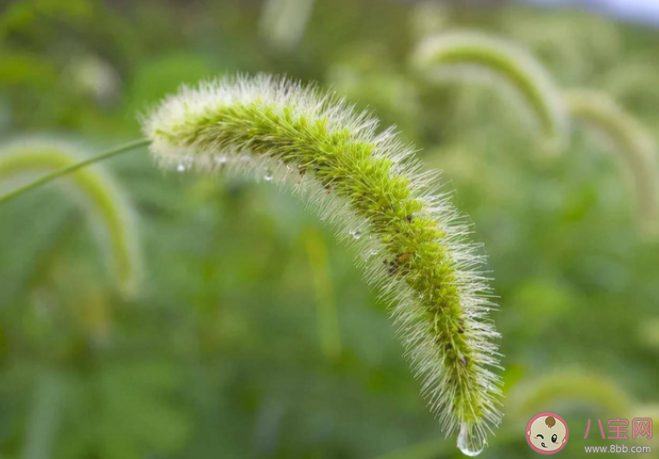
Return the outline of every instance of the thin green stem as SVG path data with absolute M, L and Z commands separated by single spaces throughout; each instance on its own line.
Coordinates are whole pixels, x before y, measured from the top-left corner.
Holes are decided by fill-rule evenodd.
M 11 191 L 0 197 L 0 205 L 22 194 L 40 187 L 56 179 L 67 175 L 87 166 L 104 160 L 128 151 L 149 145 L 150 141 L 145 139 L 141 139 L 124 145 L 102 153 L 98 155 L 60 169 L 45 175 L 23 186 Z
M 45 459 L 52 456 L 60 424 L 65 387 L 64 381 L 61 374 L 54 370 L 48 370 L 37 380 L 34 397 L 34 404 L 28 425 L 26 447 L 23 455 L 24 459 Z
M 339 321 L 335 303 L 332 283 L 328 269 L 327 245 L 321 233 L 313 230 L 307 230 L 303 237 L 310 265 L 316 299 L 318 332 L 321 350 L 326 357 L 333 360 L 337 359 L 341 353 L 341 342 Z

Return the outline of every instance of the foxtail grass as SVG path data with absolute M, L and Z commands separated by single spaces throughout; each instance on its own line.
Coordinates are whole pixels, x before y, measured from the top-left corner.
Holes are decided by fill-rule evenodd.
M 305 198 L 307 206 L 338 231 L 340 239 L 359 249 L 358 264 L 363 270 L 365 279 L 380 290 L 382 299 L 386 301 L 430 409 L 435 413 L 447 435 L 459 432 L 457 445 L 465 455 L 475 456 L 487 445 L 487 434 L 500 424 L 501 379 L 495 371 L 499 368 L 498 335 L 489 316 L 494 307 L 481 248 L 469 240 L 471 228 L 451 204 L 447 192 L 439 192 L 438 171 L 424 171 L 411 146 L 404 145 L 391 128 L 378 133 L 378 120 L 355 110 L 331 94 L 284 79 L 262 76 L 232 78 L 203 82 L 194 88 L 184 87 L 142 118 L 145 141 L 139 141 L 87 160 L 85 165 L 148 144 L 154 161 L 163 169 L 177 171 L 196 171 L 203 174 L 225 172 L 280 184 Z M 77 166 L 63 167 L 36 184 L 23 187 L 20 194 L 80 168 Z
M 35 184 L 45 183 L 44 178 L 67 175 L 76 192 L 89 207 L 98 228 L 102 244 L 108 248 L 103 251 L 109 255 L 109 264 L 115 273 L 117 283 L 122 293 L 129 297 L 135 294 L 138 286 L 141 269 L 140 251 L 138 245 L 134 215 L 129 202 L 111 177 L 101 169 L 97 168 L 80 169 L 80 165 L 87 162 L 77 146 L 54 139 L 34 139 L 26 138 L 17 140 L 0 147 L 0 183 L 39 173 L 50 172 L 41 178 L 0 197 L 0 201 L 6 200 L 22 190 L 35 188 Z
M 646 232 L 656 233 L 659 229 L 659 171 L 657 161 L 658 154 L 655 142 L 638 121 L 610 98 L 604 94 L 592 91 L 581 90 L 568 92 L 565 96 L 567 106 L 571 115 L 575 118 L 593 127 L 603 133 L 611 142 L 613 148 L 624 167 L 635 191 L 638 212 L 642 222 L 641 226 Z
M 500 38 L 477 32 L 457 31 L 437 34 L 427 37 L 420 42 L 413 55 L 412 62 L 416 69 L 429 79 L 439 81 L 503 81 L 518 94 L 518 98 L 531 112 L 546 140 L 547 151 L 557 152 L 565 147 L 567 139 L 567 119 L 560 93 L 547 72 L 530 54 L 516 45 Z
M 460 432 L 458 444 L 464 453 L 473 455 L 483 450 L 488 432 L 499 424 L 500 379 L 493 370 L 499 369 L 498 338 L 488 314 L 493 305 L 479 247 L 468 240 L 470 228 L 449 201 L 448 195 L 438 192 L 437 172 L 422 172 L 421 164 L 414 158 L 413 147 L 402 144 L 392 129 L 377 134 L 378 120 L 357 112 L 332 95 L 283 79 L 261 76 L 254 78 L 235 78 L 204 82 L 193 88 L 186 87 L 169 97 L 143 119 L 143 130 L 155 162 L 167 170 L 195 170 L 204 174 L 222 171 L 286 185 L 304 196 L 310 208 L 337 229 L 341 239 L 360 249 L 359 262 L 369 283 L 378 287 L 386 300 L 430 408 L 436 414 L 447 434 Z

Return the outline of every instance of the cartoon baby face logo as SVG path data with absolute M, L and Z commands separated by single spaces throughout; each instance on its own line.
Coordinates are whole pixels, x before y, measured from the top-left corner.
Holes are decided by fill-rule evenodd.
M 541 454 L 554 454 L 564 448 L 567 443 L 569 433 L 567 424 L 561 416 L 551 412 L 542 412 L 533 417 L 529 422 L 526 429 L 526 438 L 529 445 L 533 450 Z

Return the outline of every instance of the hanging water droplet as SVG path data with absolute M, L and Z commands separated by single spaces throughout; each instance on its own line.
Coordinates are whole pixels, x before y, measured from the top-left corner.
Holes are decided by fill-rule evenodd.
M 186 171 L 187 170 L 191 167 L 193 163 L 193 159 L 191 155 L 186 155 L 177 166 L 177 172 L 181 173 Z
M 221 156 L 217 156 L 214 158 L 215 162 L 218 166 L 222 166 L 223 165 L 228 161 L 228 157 L 225 155 L 219 155 Z
M 486 441 L 475 432 L 472 432 L 468 423 L 464 422 L 460 425 L 460 430 L 457 441 L 457 446 L 464 455 L 471 457 L 479 455 L 483 450 L 486 445 Z
M 271 170 L 270 169 L 266 169 L 264 176 L 264 179 L 269 182 L 273 180 L 273 174 Z
M 348 233 L 355 239 L 360 239 L 362 235 L 361 231 L 357 230 L 352 230 Z

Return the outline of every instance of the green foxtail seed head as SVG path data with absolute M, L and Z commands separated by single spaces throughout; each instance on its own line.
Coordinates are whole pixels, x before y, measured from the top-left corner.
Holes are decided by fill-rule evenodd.
M 539 63 L 522 49 L 501 39 L 476 32 L 461 31 L 444 33 L 428 37 L 421 41 L 413 55 L 412 62 L 415 67 L 429 77 L 436 80 L 482 80 L 493 81 L 501 80 L 507 83 L 534 115 L 547 141 L 547 151 L 558 152 L 567 144 L 567 118 L 559 92 L 555 87 L 549 75 Z M 493 80 L 492 76 L 499 77 Z
M 499 424 L 500 378 L 491 371 L 500 366 L 495 341 L 498 337 L 488 316 L 492 305 L 479 247 L 465 240 L 470 231 L 444 194 L 436 194 L 437 173 L 422 172 L 411 148 L 402 145 L 391 129 L 376 135 L 378 120 L 354 111 L 337 98 L 286 80 L 261 76 L 204 82 L 194 89 L 185 87 L 165 101 L 143 120 L 143 132 L 150 141 L 153 159 L 164 168 L 213 172 L 221 169 L 291 185 L 307 197 L 309 206 L 340 231 L 339 235 L 362 250 L 358 263 L 364 270 L 367 281 L 380 288 L 391 307 L 392 314 L 427 401 L 448 434 L 460 431 L 459 444 L 464 453 L 474 455 L 486 445 L 486 432 Z
M 659 228 L 659 172 L 657 164 L 657 151 L 654 141 L 633 116 L 628 113 L 607 96 L 593 91 L 582 90 L 569 92 L 565 96 L 567 107 L 572 116 L 585 122 L 602 131 L 612 142 L 619 157 L 628 171 L 628 175 L 634 186 L 637 202 L 637 206 L 643 222 L 643 229 L 650 232 L 656 232 Z
M 141 270 L 141 262 L 133 213 L 129 203 L 111 178 L 98 167 L 81 169 L 69 176 L 78 194 L 89 207 L 94 218 L 100 241 L 110 249 L 105 251 L 109 256 L 111 265 L 116 274 L 118 284 L 123 294 L 131 297 L 136 291 Z M 0 148 L 0 183 L 23 176 L 60 169 L 78 163 L 84 156 L 76 145 L 51 138 L 25 138 L 14 140 Z

